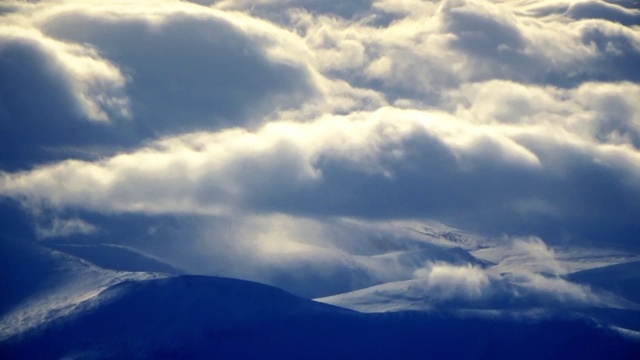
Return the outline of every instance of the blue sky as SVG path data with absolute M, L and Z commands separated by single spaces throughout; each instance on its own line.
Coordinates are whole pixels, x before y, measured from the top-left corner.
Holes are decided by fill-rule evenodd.
M 415 248 L 422 224 L 441 224 L 466 231 L 487 246 L 526 255 L 526 276 L 569 273 L 568 264 L 552 263 L 560 251 L 590 258 L 600 253 L 636 256 L 640 253 L 640 15 L 636 1 L 367 1 L 335 2 L 304 0 L 232 1 L 121 1 L 95 2 L 63 0 L 52 2 L 3 2 L 0 7 L 0 187 L 4 234 L 46 243 L 116 244 L 148 254 L 188 273 L 231 276 L 270 283 L 307 296 L 325 296 L 387 282 L 446 273 L 439 283 L 453 284 L 453 296 L 473 297 L 475 287 L 492 287 L 494 275 L 468 269 L 465 258 L 445 258 L 379 260 L 379 255 Z M 538 290 L 559 289 L 556 283 L 535 282 Z M 583 290 L 563 287 L 574 295 Z

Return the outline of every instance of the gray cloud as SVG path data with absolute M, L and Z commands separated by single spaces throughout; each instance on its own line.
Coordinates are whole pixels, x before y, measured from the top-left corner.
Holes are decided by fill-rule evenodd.
M 274 0 L 257 2 L 243 0 L 239 1 L 235 0 L 203 0 L 202 3 L 210 4 L 218 8 L 226 10 L 243 10 L 248 11 L 254 16 L 269 19 L 276 22 L 286 24 L 290 20 L 288 12 L 282 10 L 297 11 L 302 10 L 320 14 L 355 20 L 361 17 L 363 13 L 367 13 L 367 11 L 375 1 L 369 0 L 355 0 L 347 2 L 328 2 L 320 0 Z
M 283 43 L 294 36 L 265 23 L 238 15 L 231 16 L 209 9 L 169 3 L 156 9 L 120 7 L 116 5 L 102 5 L 100 13 L 72 2 L 57 6 L 35 5 L 24 10 L 32 19 L 26 23 L 20 12 L 6 15 L 7 21 L 0 31 L 5 43 L 0 50 L 3 54 L 0 69 L 3 73 L 1 113 L 5 125 L 1 135 L 5 143 L 14 144 L 14 153 L 1 159 L 3 167 L 13 169 L 56 158 L 59 154 L 47 152 L 47 148 L 110 147 L 132 147 L 146 139 L 204 129 L 218 129 L 230 126 L 252 126 L 262 122 L 264 116 L 275 110 L 293 108 L 319 94 L 310 70 L 300 58 L 301 50 Z
M 129 91 L 137 121 L 150 123 L 138 126 L 162 133 L 172 133 L 200 129 L 210 129 L 247 124 L 256 112 L 263 116 L 274 109 L 293 107 L 313 95 L 313 83 L 303 64 L 297 63 L 293 56 L 277 58 L 268 54 L 269 47 L 279 45 L 274 37 L 279 35 L 274 28 L 259 29 L 268 34 L 256 34 L 256 29 L 245 28 L 219 13 L 175 11 L 153 15 L 160 18 L 148 18 L 125 13 L 123 18 L 112 17 L 78 11 L 64 12 L 48 19 L 42 26 L 45 32 L 57 38 L 95 45 L 107 57 L 124 69 L 132 82 Z M 78 33 L 78 27 L 86 30 Z
M 13 151 L 3 152 L 0 158 L 1 166 L 12 168 L 23 166 L 36 158 L 47 159 L 40 147 L 79 143 L 78 134 L 83 133 L 88 142 L 95 141 L 97 132 L 105 129 L 109 116 L 128 117 L 128 102 L 123 90 L 125 79 L 115 66 L 100 57 L 88 47 L 64 43 L 43 37 L 37 33 L 27 31 L 14 33 L 10 29 L 0 29 L 1 46 L 0 69 L 3 81 L 0 85 L 0 117 L 3 123 L 0 135 L 3 144 Z
M 101 4 L 91 7 L 74 1 L 6 6 L 0 27 L 0 86 L 1 152 L 0 194 L 17 201 L 34 216 L 43 237 L 79 240 L 81 233 L 108 243 L 118 240 L 193 273 L 210 273 L 261 280 L 314 297 L 391 281 L 407 280 L 428 262 L 464 275 L 466 263 L 475 261 L 465 250 L 448 251 L 382 225 L 390 222 L 435 220 L 501 239 L 501 235 L 538 235 L 549 244 L 612 246 L 637 251 L 640 211 L 640 139 L 639 74 L 640 34 L 632 25 L 638 11 L 623 3 L 586 2 L 390 1 L 383 0 L 334 5 L 313 1 L 211 2 L 210 7 L 184 2 Z M 578 294 L 580 289 L 539 272 L 516 276 L 508 281 Z M 474 287 L 464 282 L 452 298 L 475 293 Z M 533 259 L 539 266 L 549 266 L 547 257 Z M 177 226 L 158 226 L 165 220 Z
M 585 1 L 573 3 L 568 7 L 566 14 L 574 19 L 603 19 L 619 23 L 627 26 L 640 24 L 640 10 L 631 7 L 626 8 L 623 1 L 620 5 L 603 1 Z

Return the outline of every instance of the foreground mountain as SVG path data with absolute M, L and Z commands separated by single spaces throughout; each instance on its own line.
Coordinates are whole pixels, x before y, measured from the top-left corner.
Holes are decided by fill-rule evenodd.
M 0 347 L 0 352 L 6 359 L 132 359 L 143 358 L 166 359 L 257 358 L 310 358 L 314 359 L 367 357 L 384 358 L 428 358 L 505 359 L 510 358 L 551 359 L 570 358 L 593 359 L 635 359 L 640 353 L 640 343 L 629 336 L 609 330 L 582 316 L 541 311 L 507 313 L 459 312 L 404 312 L 380 314 L 363 314 L 303 299 L 269 286 L 239 280 L 211 277 L 181 276 L 172 278 L 127 281 L 111 287 L 75 309 L 72 313 L 21 335 L 4 341 Z

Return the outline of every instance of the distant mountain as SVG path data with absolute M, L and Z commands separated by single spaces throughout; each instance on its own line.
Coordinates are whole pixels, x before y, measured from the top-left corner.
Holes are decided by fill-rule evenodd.
M 544 280 L 534 279 L 540 281 L 557 282 L 557 293 L 547 289 L 538 289 L 533 286 L 511 282 L 509 278 L 515 276 L 506 273 L 501 279 L 488 279 L 482 288 L 474 289 L 472 284 L 459 283 L 442 286 L 426 278 L 421 278 L 387 283 L 342 294 L 317 299 L 318 301 L 363 312 L 416 311 L 429 311 L 438 309 L 497 310 L 557 309 L 579 309 L 595 307 L 633 310 L 637 317 L 640 321 L 640 305 L 608 292 L 591 293 L 578 291 L 574 294 L 560 287 L 567 286 L 562 278 L 546 278 L 539 276 Z M 640 330 L 640 322 L 636 329 Z
M 235 279 L 201 276 L 170 276 L 152 273 L 105 270 L 78 258 L 28 242 L 3 241 L 1 254 L 3 279 L 14 279 L 9 272 L 22 272 L 24 281 L 3 282 L 3 292 L 11 296 L 5 298 L 0 320 L 0 359 L 252 359 L 276 358 L 295 359 L 342 359 L 365 358 L 391 359 L 424 358 L 483 359 L 637 359 L 640 355 L 640 338 L 636 332 L 605 324 L 599 319 L 629 318 L 628 313 L 607 311 L 604 317 L 560 309 L 550 310 L 530 308 L 506 311 L 445 309 L 426 311 L 405 311 L 381 313 L 362 313 L 302 298 L 271 286 Z M 416 305 L 422 299 L 413 299 Z
M 640 261 L 617 264 L 593 269 L 584 270 L 570 274 L 569 278 L 575 282 L 587 284 L 591 286 L 598 287 L 610 291 L 640 304 Z
M 75 256 L 48 248 L 31 241 L 4 237 L 0 239 L 0 316 L 0 341 L 32 329 L 36 329 L 58 318 L 67 316 L 82 303 L 96 296 L 109 287 L 123 281 L 135 279 L 140 280 L 161 277 L 165 275 L 146 272 L 129 272 L 106 270 Z
M 149 255 L 128 247 L 110 244 L 69 244 L 47 243 L 46 245 L 51 248 L 85 259 L 102 268 L 107 269 L 121 271 L 134 271 L 159 272 L 173 274 L 181 274 L 182 271 Z

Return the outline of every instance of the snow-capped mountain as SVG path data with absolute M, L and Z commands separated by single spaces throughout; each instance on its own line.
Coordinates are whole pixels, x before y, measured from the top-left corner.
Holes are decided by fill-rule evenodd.
M 640 339 L 634 330 L 602 321 L 632 314 L 637 317 L 637 310 L 626 309 L 626 314 L 616 314 L 614 309 L 599 318 L 587 312 L 564 311 L 556 305 L 545 307 L 543 301 L 516 304 L 507 312 L 490 308 L 505 299 L 499 293 L 462 304 L 446 303 L 441 289 L 430 287 L 428 278 L 396 282 L 320 300 L 374 313 L 362 313 L 305 299 L 270 286 L 236 279 L 201 276 L 173 276 L 154 273 L 105 270 L 79 258 L 35 244 L 4 242 L 4 264 L 15 265 L 15 271 L 32 270 L 29 283 L 11 284 L 11 289 L 21 289 L 23 294 L 3 303 L 1 353 L 7 359 L 165 359 L 252 358 L 307 358 L 311 359 L 376 357 L 381 358 L 421 358 L 425 357 L 483 359 L 537 358 L 634 359 L 640 352 Z M 472 282 L 474 267 L 468 264 L 465 276 Z M 435 300 L 440 300 L 438 308 L 423 306 Z M 363 307 L 363 298 L 370 302 Z

